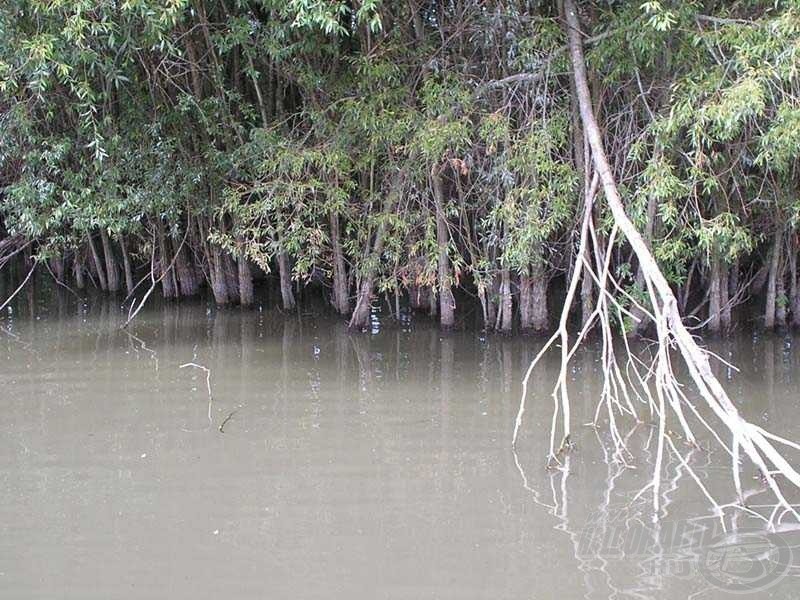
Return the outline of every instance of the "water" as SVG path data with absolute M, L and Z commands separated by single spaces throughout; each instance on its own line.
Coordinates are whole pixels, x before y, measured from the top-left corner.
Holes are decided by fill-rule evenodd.
M 576 450 L 567 457 L 568 470 L 545 470 L 552 405 L 549 390 L 559 368 L 555 355 L 536 371 L 516 464 L 510 443 L 523 372 L 542 342 L 526 338 L 485 337 L 473 330 L 444 336 L 424 322 L 376 326 L 374 334 L 350 335 L 336 318 L 284 316 L 276 311 L 215 311 L 204 304 L 155 307 L 142 312 L 129 334 L 119 330 L 120 314 L 109 305 L 66 302 L 33 320 L 13 313 L 0 319 L 0 598 L 121 599 L 357 599 L 736 598 L 701 561 L 713 559 L 698 540 L 716 529 L 704 498 L 677 459 L 670 455 L 665 466 L 661 522 L 653 524 L 650 494 L 633 497 L 651 478 L 654 427 L 647 422 L 629 432 L 635 470 L 612 464 L 607 434 L 579 425 L 591 420 L 600 390 L 596 347 L 580 353 L 571 372 Z M 714 349 L 735 358 L 742 374 L 717 366 L 733 397 L 748 417 L 778 433 L 800 438 L 797 355 L 790 339 L 741 336 Z M 730 473 L 723 456 L 684 449 L 694 469 L 721 500 L 731 501 Z M 798 598 L 800 588 L 795 567 L 755 598 Z M 742 530 L 758 522 L 741 514 L 731 522 Z M 797 538 L 790 530 L 781 536 L 791 550 Z M 759 482 L 747 476 L 744 486 L 757 490 Z

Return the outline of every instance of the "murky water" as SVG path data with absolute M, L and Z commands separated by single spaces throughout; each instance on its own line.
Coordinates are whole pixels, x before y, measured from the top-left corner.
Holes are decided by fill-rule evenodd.
M 523 372 L 542 342 L 461 332 L 445 336 L 423 322 L 377 327 L 374 334 L 350 335 L 337 319 L 286 316 L 274 311 L 213 311 L 204 304 L 156 307 L 142 313 L 129 334 L 119 330 L 120 314 L 105 304 L 74 306 L 69 302 L 35 320 L 4 314 L 0 327 L 0 597 L 12 599 L 360 599 L 733 598 L 736 571 L 708 551 L 708 535 L 719 533 L 702 495 L 676 457 L 668 456 L 662 492 L 663 519 L 653 524 L 650 494 L 634 497 L 651 477 L 653 427 L 645 423 L 628 434 L 635 470 L 612 464 L 607 435 L 579 425 L 591 420 L 600 391 L 596 350 L 581 352 L 571 373 L 577 446 L 563 470 L 545 470 L 552 402 L 548 391 L 558 369 L 555 356 L 536 372 L 517 463 L 509 445 Z M 790 437 L 800 438 L 799 360 L 791 339 L 741 337 L 716 347 L 743 368 L 741 375 L 720 367 L 730 391 L 748 417 Z M 686 459 L 720 500 L 731 501 L 730 474 L 724 457 L 686 449 Z M 775 584 L 754 596 L 793 599 L 800 594 L 795 561 Z M 758 522 L 742 515 L 726 522 L 743 529 Z M 793 551 L 794 533 L 784 531 L 779 541 Z M 770 585 L 769 573 L 754 582 Z

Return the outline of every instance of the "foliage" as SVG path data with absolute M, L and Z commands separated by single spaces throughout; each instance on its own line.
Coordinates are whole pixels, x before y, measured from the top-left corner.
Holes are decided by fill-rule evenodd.
M 210 268 L 205 242 L 270 271 L 278 254 L 288 254 L 297 280 L 333 272 L 332 214 L 341 220 L 341 252 L 355 280 L 374 272 L 379 291 L 410 285 L 436 286 L 442 240 L 437 238 L 437 209 L 445 217 L 448 235 L 445 251 L 457 282 L 467 272 L 473 284 L 490 288 L 504 269 L 550 277 L 569 267 L 583 186 L 583 148 L 576 145 L 565 36 L 553 2 L 457 3 L 314 0 L 167 0 L 9 0 L 0 7 L 0 214 L 4 232 L 34 240 L 43 253 L 75 251 L 98 229 L 145 247 L 160 224 L 176 239 L 188 223 L 199 223 L 194 252 L 206 273 Z M 695 260 L 706 271 L 713 255 L 728 263 L 763 260 L 772 233 L 798 226 L 797 164 L 800 141 L 798 90 L 800 7 L 796 1 L 683 2 L 589 2 L 582 17 L 592 31 L 588 56 L 601 120 L 634 216 L 671 283 L 683 286 Z M 622 249 L 614 269 L 624 281 L 635 278 L 629 251 Z M 431 180 L 438 172 L 445 197 L 437 208 Z M 596 224 L 602 233 L 607 220 L 602 211 Z

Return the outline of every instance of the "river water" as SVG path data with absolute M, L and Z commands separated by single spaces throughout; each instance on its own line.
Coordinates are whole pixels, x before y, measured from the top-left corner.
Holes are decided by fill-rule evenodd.
M 651 479 L 654 451 L 652 423 L 622 428 L 635 455 L 628 470 L 612 462 L 608 434 L 582 425 L 592 419 L 601 387 L 596 346 L 580 352 L 570 372 L 576 447 L 561 469 L 545 469 L 557 356 L 549 356 L 533 374 L 528 411 L 516 457 L 509 447 L 523 372 L 543 342 L 525 337 L 506 338 L 467 331 L 443 335 L 426 321 L 376 322 L 371 333 L 350 335 L 338 319 L 316 315 L 284 315 L 275 310 L 217 311 L 205 303 L 155 306 L 142 312 L 128 333 L 118 329 L 123 315 L 108 303 L 63 301 L 33 318 L 21 311 L 0 317 L 0 598 L 17 599 L 416 599 L 734 598 L 741 590 L 759 598 L 796 599 L 800 594 L 797 560 L 776 570 L 798 539 L 788 528 L 747 564 L 763 569 L 762 575 L 718 559 L 719 546 L 752 549 L 752 539 L 724 535 L 699 489 L 676 456 L 665 457 L 660 520 L 654 523 L 651 494 L 635 495 Z M 731 396 L 749 418 L 780 434 L 800 439 L 799 356 L 791 337 L 740 335 L 714 347 L 741 367 L 741 373 L 717 366 Z M 721 501 L 733 501 L 729 465 L 722 455 L 685 448 L 685 460 Z M 722 519 L 729 531 L 759 526 L 759 520 L 737 512 Z M 746 474 L 744 487 L 757 491 L 760 482 Z M 755 493 L 750 501 L 755 507 L 769 498 Z

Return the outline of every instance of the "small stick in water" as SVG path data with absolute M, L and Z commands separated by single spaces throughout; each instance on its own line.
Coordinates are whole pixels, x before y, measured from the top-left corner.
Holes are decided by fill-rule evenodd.
M 222 422 L 218 428 L 220 433 L 224 433 L 224 427 L 231 419 L 236 412 L 238 412 L 238 409 L 234 409 L 236 410 L 231 411 L 228 415 Z

